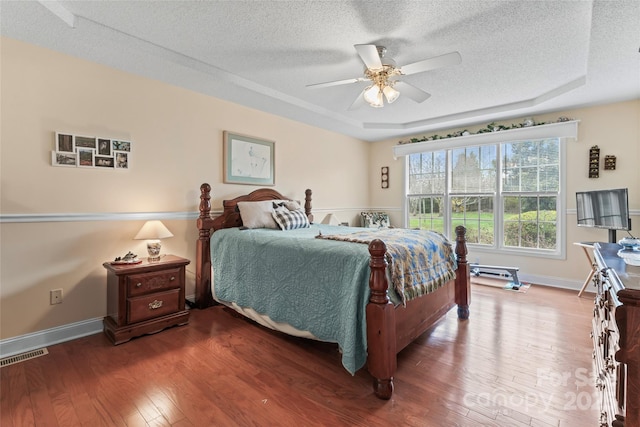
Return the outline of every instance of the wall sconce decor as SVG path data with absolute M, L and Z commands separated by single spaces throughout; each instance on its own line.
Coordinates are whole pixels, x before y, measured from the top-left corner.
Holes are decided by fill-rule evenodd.
M 588 178 L 599 178 L 600 148 L 596 145 L 591 147 L 589 151 L 589 173 Z
M 381 189 L 385 189 L 389 188 L 389 167 L 387 166 L 383 166 L 385 167 L 381 167 Z
M 607 170 L 615 170 L 616 168 L 616 156 L 612 155 L 606 155 L 604 161 L 604 169 Z

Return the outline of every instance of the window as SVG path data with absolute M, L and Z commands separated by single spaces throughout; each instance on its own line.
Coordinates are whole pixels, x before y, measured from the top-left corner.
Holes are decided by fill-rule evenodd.
M 410 228 L 432 229 L 453 237 L 455 227 L 462 224 L 467 228 L 467 243 L 481 247 L 511 251 L 532 251 L 540 254 L 557 255 L 562 249 L 560 235 L 562 222 L 557 213 L 561 205 L 561 138 L 545 138 L 501 143 L 487 143 L 421 152 L 408 155 L 407 180 L 408 185 L 406 198 L 408 222 Z

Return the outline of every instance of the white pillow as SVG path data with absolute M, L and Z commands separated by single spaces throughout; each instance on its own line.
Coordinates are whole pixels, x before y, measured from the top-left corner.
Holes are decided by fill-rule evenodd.
M 237 204 L 243 224 L 246 228 L 264 228 L 277 229 L 279 228 L 272 215 L 274 202 L 283 202 L 280 200 L 266 200 L 268 201 L 246 202 L 238 202 Z

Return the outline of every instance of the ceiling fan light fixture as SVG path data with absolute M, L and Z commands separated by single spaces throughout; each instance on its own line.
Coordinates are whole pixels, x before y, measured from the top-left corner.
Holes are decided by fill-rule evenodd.
M 383 92 L 386 99 L 389 104 L 393 103 L 396 99 L 397 100 L 400 95 L 400 92 L 395 89 L 390 85 L 388 85 L 384 87 Z
M 383 95 L 384 94 L 380 91 L 378 91 L 378 94 L 375 101 L 376 102 L 370 103 L 370 107 L 371 106 L 375 108 L 380 108 L 384 106 Z
M 378 103 L 378 98 L 381 97 L 381 93 L 379 87 L 375 84 L 374 84 L 365 89 L 363 96 L 366 101 L 371 105 Z

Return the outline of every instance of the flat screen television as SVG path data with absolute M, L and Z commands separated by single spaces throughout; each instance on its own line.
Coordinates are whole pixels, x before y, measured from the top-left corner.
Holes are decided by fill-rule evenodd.
M 577 221 L 578 226 L 600 228 L 609 230 L 609 243 L 617 243 L 616 234 L 616 230 L 631 230 L 631 224 L 628 205 L 628 188 L 620 188 L 622 189 L 601 190 L 585 191 L 576 193 L 576 199 Z

